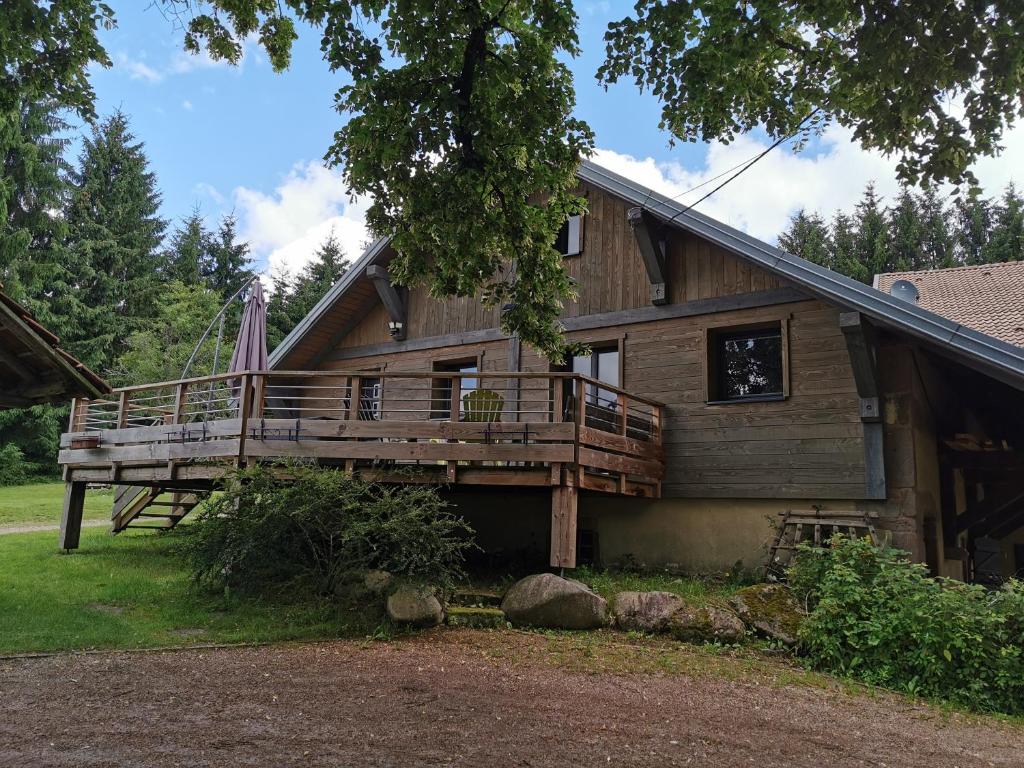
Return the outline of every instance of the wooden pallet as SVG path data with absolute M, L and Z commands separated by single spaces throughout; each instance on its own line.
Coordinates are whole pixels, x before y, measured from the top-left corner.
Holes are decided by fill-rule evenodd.
M 769 551 L 767 574 L 770 579 L 784 580 L 786 569 L 799 545 L 805 543 L 823 547 L 833 535 L 841 534 L 853 537 L 870 536 L 873 543 L 878 544 L 879 540 L 873 522 L 878 512 L 852 511 L 835 511 L 816 508 L 809 511 L 796 511 L 788 510 L 780 513 L 781 520 L 776 537 Z

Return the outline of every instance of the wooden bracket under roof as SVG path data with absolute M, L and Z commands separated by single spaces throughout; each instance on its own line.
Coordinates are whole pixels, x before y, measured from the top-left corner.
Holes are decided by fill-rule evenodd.
M 406 335 L 406 304 L 403 296 L 391 281 L 390 275 L 386 267 L 378 265 L 369 265 L 366 269 L 366 276 L 372 280 L 389 317 L 389 330 L 393 339 L 397 341 L 405 340 Z
M 628 210 L 627 219 L 633 231 L 650 281 L 651 303 L 655 305 L 662 305 L 668 303 L 668 276 L 665 245 L 664 239 L 656 236 L 659 225 L 650 214 L 640 207 L 633 207 Z
M 877 367 L 877 352 L 874 328 L 860 312 L 842 312 L 839 317 L 839 323 L 845 339 L 859 398 L 859 410 L 863 428 L 865 459 L 866 499 L 886 499 L 886 484 L 884 458 L 884 427 L 882 421 L 880 394 Z

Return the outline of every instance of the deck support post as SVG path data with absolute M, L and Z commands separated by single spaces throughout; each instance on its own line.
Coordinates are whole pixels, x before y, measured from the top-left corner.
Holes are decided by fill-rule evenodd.
M 79 545 L 85 498 L 86 483 L 73 481 L 66 483 L 59 537 L 59 548 L 66 550 L 77 549 Z
M 578 489 L 574 486 L 560 485 L 552 488 L 551 535 L 550 565 L 555 568 L 576 568 L 577 515 L 578 501 Z
M 882 422 L 880 389 L 877 368 L 877 352 L 874 329 L 859 312 L 845 312 L 840 314 L 840 326 L 845 338 L 860 402 L 859 409 L 862 423 L 865 458 L 865 492 L 868 499 L 884 500 L 886 496 L 886 481 L 884 459 L 884 426 Z

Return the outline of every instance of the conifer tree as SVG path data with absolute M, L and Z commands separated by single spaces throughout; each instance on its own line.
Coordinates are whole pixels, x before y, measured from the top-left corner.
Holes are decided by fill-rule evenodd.
M 902 187 L 895 204 L 888 212 L 887 220 L 888 232 L 883 257 L 879 264 L 892 265 L 894 269 L 899 271 L 925 268 L 928 262 L 923 249 L 924 232 L 921 212 L 917 198 L 910 189 Z M 878 274 L 878 269 L 870 275 Z
M 226 299 L 255 276 L 248 243 L 238 240 L 237 229 L 237 222 L 233 214 L 229 214 L 221 220 L 215 233 L 211 233 L 206 239 L 206 257 L 201 270 L 205 284 Z
M 972 187 L 967 194 L 958 198 L 954 205 L 954 213 L 955 245 L 958 262 L 963 265 L 982 263 L 982 254 L 986 250 L 991 228 L 991 212 L 988 201 L 981 195 L 981 190 L 977 187 Z
M 1019 260 L 1024 258 L 1024 201 L 1011 182 L 1006 188 L 998 203 L 994 206 L 989 238 L 981 253 L 981 260 L 984 264 Z
M 779 247 L 791 253 L 797 254 L 810 261 L 828 268 L 833 268 L 833 250 L 829 241 L 828 226 L 819 214 L 801 209 L 798 213 L 792 216 L 788 228 L 779 237 Z
M 921 243 L 924 259 L 918 268 L 927 269 L 949 268 L 958 265 L 955 249 L 955 241 L 950 212 L 934 186 L 927 186 L 918 199 L 919 214 L 921 221 Z
M 78 166 L 72 176 L 74 185 L 67 216 L 69 264 L 82 309 L 66 338 L 67 346 L 89 366 L 103 372 L 123 350 L 125 340 L 139 325 L 139 320 L 154 316 L 163 256 L 160 247 L 166 224 L 158 215 L 160 196 L 141 142 L 137 142 L 130 131 L 127 116 L 117 112 L 93 127 L 91 135 L 84 140 Z
M 185 285 L 198 285 L 204 282 L 204 269 L 208 260 L 207 251 L 210 236 L 198 207 L 175 228 L 171 235 L 165 271 L 165 279 L 173 281 L 178 281 Z

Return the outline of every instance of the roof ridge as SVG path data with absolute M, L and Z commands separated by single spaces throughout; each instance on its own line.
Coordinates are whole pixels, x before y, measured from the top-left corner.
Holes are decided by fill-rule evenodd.
M 880 278 L 901 275 L 916 275 L 952 272 L 961 272 L 975 270 L 981 270 L 1002 267 L 1018 267 L 1024 269 L 1024 261 L 1019 260 L 1015 261 L 1008 261 L 950 267 L 931 269 L 898 271 L 879 273 L 875 276 Z

